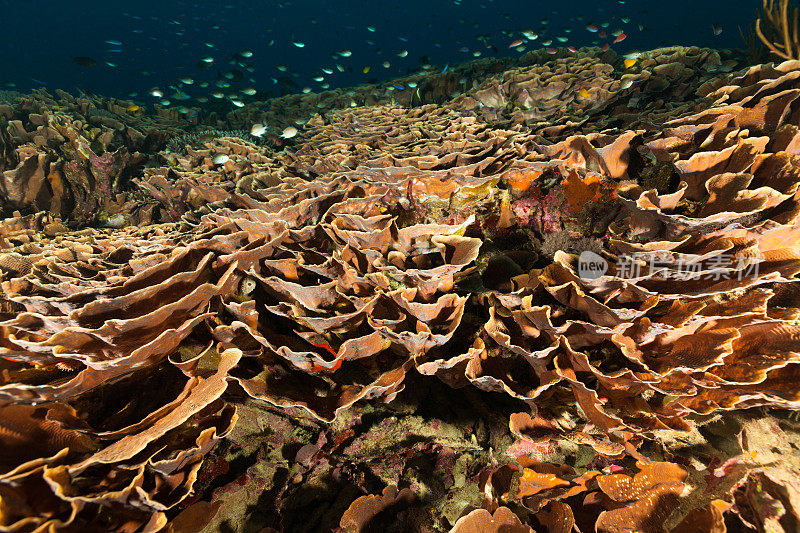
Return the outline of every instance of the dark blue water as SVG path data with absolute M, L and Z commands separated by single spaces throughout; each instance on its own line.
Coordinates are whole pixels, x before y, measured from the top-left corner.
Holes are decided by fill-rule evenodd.
M 219 90 L 226 100 L 237 97 L 244 101 L 290 92 L 350 86 L 403 75 L 429 63 L 431 70 L 480 57 L 517 56 L 522 53 L 508 46 L 526 29 L 538 34 L 538 39 L 526 43 L 525 51 L 542 47 L 543 40 L 552 39 L 551 47 L 581 47 L 613 41 L 612 31 L 622 29 L 628 38 L 611 47 L 621 53 L 669 45 L 694 45 L 721 48 L 742 47 L 738 27 L 747 28 L 756 18 L 760 0 L 675 0 L 660 2 L 637 0 L 564 1 L 461 0 L 400 0 L 331 2 L 322 0 L 193 2 L 144 0 L 135 2 L 99 1 L 58 2 L 57 1 L 0 2 L 4 34 L 0 44 L 0 88 L 24 90 L 39 86 L 73 91 L 77 88 L 116 97 L 132 96 L 146 103 L 154 99 L 147 92 L 157 85 L 169 100 L 173 84 L 192 99 Z M 608 33 L 604 40 L 585 28 L 589 23 Z M 85 67 L 72 61 L 76 57 L 91 58 L 97 65 Z M 197 68 L 203 57 L 214 57 L 206 70 Z M 257 96 L 240 94 L 244 87 L 256 88 Z M 721 24 L 723 33 L 714 36 L 711 25 Z M 188 86 L 177 79 L 188 76 L 195 82 Z M 229 69 L 235 69 L 234 81 L 224 78 Z M 219 80 L 229 80 L 230 87 L 213 85 Z M 236 55 L 239 51 L 252 51 L 252 58 Z M 350 58 L 335 54 L 350 49 Z M 300 49 L 292 41 L 305 43 Z M 407 57 L 397 56 L 406 49 Z

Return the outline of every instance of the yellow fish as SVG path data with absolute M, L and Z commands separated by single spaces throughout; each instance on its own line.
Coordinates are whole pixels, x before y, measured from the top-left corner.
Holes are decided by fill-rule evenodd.
M 625 59 L 624 60 L 624 66 L 626 69 L 630 68 L 634 65 L 636 64 L 637 60 L 636 58 L 627 58 Z
M 362 73 L 367 74 L 370 70 L 370 66 L 367 66 L 362 69 Z
M 584 88 L 581 88 L 579 92 L 579 96 L 582 98 L 588 98 L 591 96 L 590 95 L 589 91 Z
M 135 104 L 132 104 L 128 106 L 127 105 L 126 110 L 127 112 L 134 113 L 140 110 L 141 109 L 140 106 L 139 106 Z

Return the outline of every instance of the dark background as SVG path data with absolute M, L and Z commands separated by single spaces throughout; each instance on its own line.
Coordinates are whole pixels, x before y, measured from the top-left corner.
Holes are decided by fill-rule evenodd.
M 629 37 L 613 47 L 620 53 L 676 44 L 731 48 L 743 47 L 738 27 L 746 28 L 755 20 L 761 1 L 753 0 L 586 1 L 438 0 L 325 1 L 321 0 L 261 1 L 226 0 L 210 2 L 138 0 L 131 2 L 107 1 L 0 1 L 0 15 L 3 31 L 0 41 L 0 88 L 25 90 L 45 84 L 48 89 L 60 88 L 74 93 L 77 88 L 121 98 L 136 92 L 140 100 L 148 101 L 147 91 L 154 86 L 165 88 L 182 76 L 214 82 L 218 73 L 231 68 L 226 61 L 239 50 L 248 49 L 255 54 L 247 61 L 255 70 L 241 86 L 251 85 L 260 91 L 259 98 L 274 94 L 279 88 L 272 79 L 283 76 L 296 82 L 298 87 L 320 88 L 311 78 L 322 74 L 333 88 L 396 77 L 417 68 L 423 55 L 440 70 L 443 65 L 474 59 L 471 51 L 480 50 L 483 57 L 519 55 L 507 45 L 521 36 L 519 30 L 549 28 L 546 34 L 527 46 L 530 51 L 548 37 L 554 38 L 553 46 L 587 46 L 598 36 L 585 30 L 586 24 L 609 22 L 608 33 L 620 27 Z M 74 56 L 90 56 L 99 62 L 96 67 L 82 67 L 72 62 Z M 201 73 L 196 66 L 201 57 L 215 56 L 214 67 Z M 332 59 L 330 54 L 343 49 L 352 49 L 352 57 Z M 210 92 L 193 85 L 184 88 L 192 96 Z M 720 23 L 724 30 L 718 37 L 712 34 L 711 23 Z M 475 38 L 486 33 L 494 51 Z M 277 72 L 276 64 L 287 65 L 289 73 Z M 335 70 L 336 62 L 350 70 L 342 74 Z M 320 67 L 334 68 L 332 76 L 321 73 Z M 567 44 L 554 40 L 557 35 L 569 36 Z M 306 42 L 304 49 L 293 46 L 291 40 Z M 405 59 L 395 55 L 404 48 L 409 52 Z M 107 45 L 106 40 L 122 41 L 122 46 Z M 380 65 L 386 59 L 392 64 L 388 70 Z M 367 31 L 366 25 L 374 25 L 376 32 Z M 217 45 L 212 49 L 203 44 L 208 41 Z M 364 66 L 371 66 L 368 74 L 361 73 Z M 630 22 L 623 24 L 620 18 L 629 16 Z

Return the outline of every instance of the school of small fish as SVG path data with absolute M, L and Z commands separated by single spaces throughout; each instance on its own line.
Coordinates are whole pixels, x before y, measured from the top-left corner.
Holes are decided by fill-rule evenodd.
M 597 4 L 593 12 L 573 13 L 550 9 L 531 26 L 480 32 L 484 27 L 483 21 L 457 17 L 443 21 L 437 13 L 426 24 L 429 29 L 442 24 L 442 39 L 423 43 L 429 52 L 415 57 L 408 50 L 417 44 L 389 19 L 343 26 L 322 40 L 317 36 L 319 13 L 308 19 L 309 23 L 290 28 L 290 37 L 285 40 L 278 14 L 303 11 L 296 0 L 284 0 L 274 3 L 275 14 L 258 35 L 240 34 L 238 41 L 250 43 L 248 48 L 231 47 L 232 30 L 224 23 L 241 14 L 239 5 L 225 4 L 219 12 L 200 15 L 188 9 L 179 17 L 146 16 L 125 10 L 121 15 L 130 28 L 128 35 L 110 36 L 99 41 L 100 53 L 72 56 L 74 68 L 120 70 L 129 54 L 146 53 L 142 39 L 158 42 L 159 36 L 150 35 L 143 29 L 156 25 L 178 37 L 181 57 L 191 57 L 190 48 L 197 51 L 193 62 L 177 65 L 174 79 L 156 80 L 157 74 L 145 66 L 138 71 L 140 79 L 157 81 L 148 91 L 130 91 L 125 96 L 134 102 L 127 110 L 132 113 L 144 112 L 149 104 L 172 108 L 188 116 L 192 106 L 209 105 L 224 112 L 231 111 L 284 94 L 316 92 L 353 85 L 353 80 L 369 83 L 415 73 L 445 73 L 451 68 L 451 62 L 436 63 L 443 57 L 465 60 L 482 57 L 496 57 L 539 49 L 553 55 L 561 49 L 576 54 L 582 46 L 596 46 L 603 50 L 635 43 L 637 35 L 650 30 L 643 22 L 634 22 L 632 14 L 646 21 L 648 10 L 626 6 L 626 0 L 616 0 L 617 9 Z M 626 69 L 635 67 L 640 51 L 618 49 Z M 478 8 L 497 17 L 502 0 L 482 0 Z M 269 134 L 270 125 L 253 124 L 251 132 L 254 138 Z M 295 128 L 287 128 L 274 136 L 289 140 L 298 133 Z M 393 85 L 388 90 L 414 91 L 416 84 Z M 502 12 L 507 27 L 514 25 L 519 18 Z M 722 34 L 722 24 L 715 22 L 710 28 L 714 37 Z M 463 0 L 452 0 L 448 8 L 456 14 Z M 309 72 L 314 57 L 329 58 Z M 396 42 L 396 46 L 387 49 L 386 42 Z M 621 82 L 621 88 L 625 89 L 630 82 Z M 45 86 L 45 81 L 33 80 Z

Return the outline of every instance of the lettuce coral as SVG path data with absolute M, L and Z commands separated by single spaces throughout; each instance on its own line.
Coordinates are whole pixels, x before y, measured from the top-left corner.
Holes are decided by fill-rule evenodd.
M 145 150 L 144 136 L 123 136 L 105 113 L 87 113 L 91 102 L 62 99 L 60 113 L 97 121 L 97 132 L 80 129 L 77 118 L 39 118 L 35 132 L 11 120 L 2 138 L 16 158 L 3 173 L 0 194 L 19 211 L 0 224 L 0 440 L 11 453 L 0 462 L 0 525 L 10 529 L 156 530 L 174 522 L 211 523 L 227 504 L 195 501 L 194 488 L 209 499 L 253 482 L 276 507 L 268 519 L 275 529 L 305 502 L 324 494 L 337 502 L 315 524 L 359 532 L 385 510 L 403 508 L 409 527 L 463 530 L 679 531 L 686 519 L 712 532 L 737 509 L 793 500 L 797 488 L 777 471 L 759 471 L 745 449 L 745 421 L 725 436 L 737 442 L 718 471 L 682 454 L 674 435 L 712 434 L 709 420 L 740 420 L 731 413 L 756 407 L 795 410 L 800 406 L 798 218 L 800 214 L 797 62 L 766 65 L 721 78 L 712 51 L 663 49 L 643 60 L 641 105 L 652 105 L 634 130 L 613 131 L 608 108 L 625 117 L 633 105 L 611 79 L 613 67 L 593 57 L 524 67 L 500 89 L 491 77 L 470 96 L 414 108 L 386 105 L 341 108 L 313 118 L 292 148 L 261 146 L 229 136 L 177 153 L 165 153 L 144 171 L 126 142 Z M 528 85 L 523 108 L 567 101 L 585 69 L 602 74 L 594 103 L 572 102 L 575 120 L 552 124 L 493 103 Z M 405 423 L 379 416 L 425 388 L 430 375 L 452 388 L 452 398 L 469 398 L 469 432 L 429 416 L 430 410 L 466 408 L 418 401 Z M 219 447 L 253 445 L 232 436 L 244 427 L 274 440 L 249 455 L 274 454 L 245 471 Z M 126 222 L 70 232 L 58 217 L 85 221 L 100 208 Z M 338 479 L 368 494 L 342 501 L 319 487 Z M 681 112 L 656 109 L 654 93 L 682 94 Z M 36 136 L 65 148 L 54 162 L 37 150 Z M 604 268 L 599 276 L 586 275 L 585 253 Z M 455 511 L 442 502 L 450 489 L 463 498 Z M 428 478 L 432 456 L 446 480 Z M 717 471 L 742 484 L 714 484 Z M 211 162 L 214 153 L 229 155 L 224 165 Z M 767 514 L 739 519 L 774 522 Z M 785 524 L 797 517 L 795 510 L 780 515 Z M 252 413 L 269 413 L 266 428 Z M 686 66 L 707 65 L 696 77 Z M 400 441 L 402 452 L 381 453 Z

